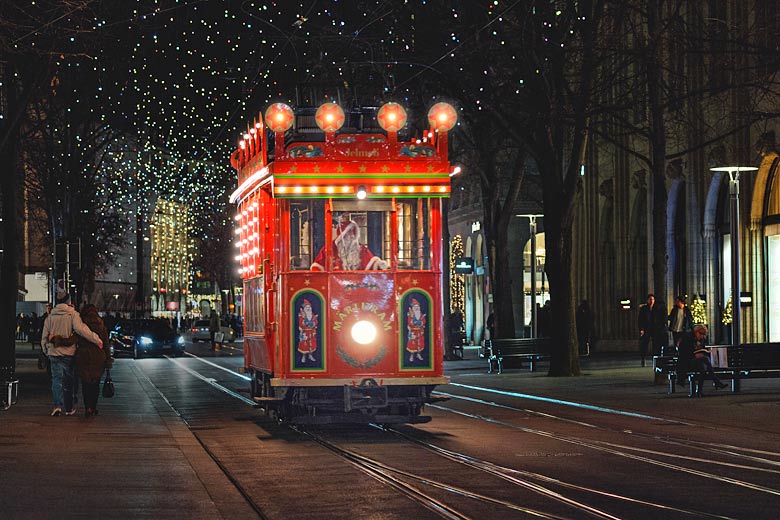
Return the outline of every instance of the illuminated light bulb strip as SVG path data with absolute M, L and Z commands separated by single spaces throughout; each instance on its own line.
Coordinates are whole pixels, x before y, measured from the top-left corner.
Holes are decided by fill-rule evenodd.
M 355 189 L 351 186 L 290 186 L 278 185 L 274 187 L 274 195 L 281 196 L 312 195 L 355 195 Z M 444 194 L 450 192 L 450 186 L 416 185 L 379 185 L 375 186 L 366 186 L 366 196 L 381 194 L 395 194 L 399 193 L 414 194 Z
M 230 195 L 229 202 L 233 204 L 240 200 L 248 191 L 262 180 L 269 176 L 269 171 L 268 167 L 263 167 L 250 176 Z

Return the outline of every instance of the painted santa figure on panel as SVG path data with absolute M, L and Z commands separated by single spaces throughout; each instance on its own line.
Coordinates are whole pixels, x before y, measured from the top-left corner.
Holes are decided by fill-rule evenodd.
M 419 360 L 423 360 L 421 353 L 425 348 L 425 332 L 427 319 L 425 314 L 421 312 L 420 302 L 415 298 L 412 298 L 407 314 L 407 326 L 408 330 L 406 350 L 409 352 L 409 361 L 413 362 L 415 357 Z
M 313 313 L 312 306 L 308 299 L 304 299 L 298 313 L 298 329 L 299 333 L 297 349 L 301 356 L 301 363 L 305 363 L 307 359 L 312 362 L 316 361 L 313 355 L 317 348 L 318 319 L 318 315 Z

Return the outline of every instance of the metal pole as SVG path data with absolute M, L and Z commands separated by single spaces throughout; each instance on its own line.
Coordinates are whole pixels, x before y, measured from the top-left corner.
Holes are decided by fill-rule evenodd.
M 536 297 L 536 273 L 537 269 L 536 262 L 536 216 L 529 216 L 529 228 L 531 244 L 531 296 L 532 318 L 532 327 L 531 334 L 533 338 L 538 338 L 538 333 Z
M 71 281 L 70 274 L 70 241 L 66 241 L 66 260 L 65 283 L 65 289 L 67 294 L 70 294 L 70 279 Z
M 732 312 L 732 334 L 731 343 L 735 346 L 739 345 L 741 337 L 740 327 L 741 323 L 740 256 L 740 233 L 739 182 L 740 172 L 758 171 L 758 167 L 726 166 L 709 168 L 712 171 L 729 172 L 730 212 L 731 256 L 731 290 Z
M 739 236 L 740 228 L 739 221 L 740 217 L 739 198 L 739 169 L 729 171 L 730 181 L 730 222 L 731 244 L 731 269 L 732 291 L 732 345 L 737 346 L 740 342 L 740 317 L 741 311 L 740 292 L 740 243 Z

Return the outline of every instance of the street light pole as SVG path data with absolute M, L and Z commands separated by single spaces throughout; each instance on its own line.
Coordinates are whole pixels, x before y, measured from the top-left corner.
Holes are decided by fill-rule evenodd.
M 731 256 L 732 331 L 731 343 L 735 346 L 739 346 L 740 340 L 741 308 L 740 294 L 740 242 L 739 237 L 740 227 L 739 188 L 739 178 L 740 172 L 749 171 L 755 171 L 759 168 L 753 167 L 726 166 L 711 168 L 711 171 L 723 171 L 728 172 L 730 182 L 729 186 L 730 212 Z
M 545 216 L 541 214 L 522 214 L 516 216 L 529 218 L 529 229 L 531 244 L 531 311 L 532 322 L 531 325 L 531 337 L 536 338 L 538 334 L 536 299 L 536 273 L 537 269 L 536 248 L 536 234 L 537 230 L 536 225 L 536 218 Z

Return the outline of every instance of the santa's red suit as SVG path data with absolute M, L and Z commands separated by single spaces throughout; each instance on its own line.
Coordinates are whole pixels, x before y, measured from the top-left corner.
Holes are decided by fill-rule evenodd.
M 354 221 L 341 219 L 336 230 L 336 236 L 332 243 L 332 270 L 376 270 L 387 269 L 387 262 L 376 256 L 364 245 L 358 241 L 358 226 Z M 325 248 L 322 248 L 315 259 L 311 266 L 311 270 L 324 270 L 325 260 Z
M 318 316 L 311 313 L 310 303 L 304 299 L 303 307 L 299 310 L 298 317 L 299 340 L 297 347 L 298 352 L 302 354 L 306 354 L 310 355 L 317 350 L 317 342 L 316 342 L 318 323 Z
M 427 320 L 426 315 L 421 313 L 419 303 L 416 299 L 412 299 L 411 306 L 407 313 L 407 322 L 408 334 L 406 348 L 407 352 L 414 354 L 418 354 L 425 349 L 425 329 Z

